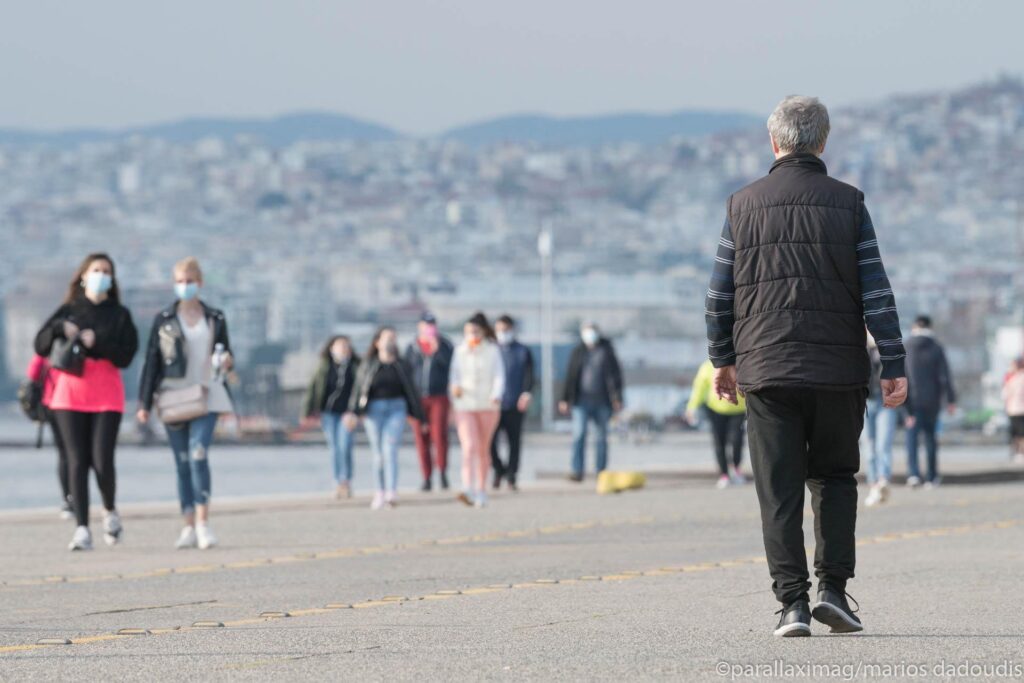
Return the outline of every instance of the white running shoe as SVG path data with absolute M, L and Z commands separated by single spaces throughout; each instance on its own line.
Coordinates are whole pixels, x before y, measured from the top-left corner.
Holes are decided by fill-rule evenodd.
M 865 507 L 874 507 L 882 502 L 881 487 L 877 484 L 871 485 L 871 487 L 865 500 Z
M 77 526 L 72 539 L 68 546 L 70 551 L 85 551 L 93 549 L 92 538 L 89 528 L 85 526 Z
M 70 520 L 74 519 L 74 515 L 73 510 L 69 501 L 65 501 L 60 509 L 60 519 L 65 520 Z
M 728 475 L 722 474 L 718 479 L 715 485 L 717 489 L 721 490 L 726 488 L 730 486 L 731 481 Z
M 383 491 L 377 491 L 374 495 L 371 502 L 370 507 L 373 510 L 379 510 L 383 508 L 385 504 L 385 497 Z
M 189 549 L 197 547 L 197 536 L 195 528 L 192 526 L 186 526 L 182 529 L 175 546 L 176 549 Z
M 218 540 L 211 529 L 207 524 L 197 524 L 195 528 L 196 546 L 201 550 L 206 550 L 217 545 Z
M 488 499 L 487 495 L 484 491 L 480 491 L 474 498 L 474 506 L 479 509 L 485 508 L 488 504 Z
M 123 526 L 119 515 L 116 509 L 105 513 L 103 524 L 104 532 L 104 541 L 109 546 L 113 546 L 120 542 L 123 532 Z
M 916 488 L 921 485 L 922 481 L 919 476 L 909 476 L 906 480 L 906 486 L 910 488 Z
M 729 475 L 730 483 L 734 485 L 745 485 L 748 481 L 738 468 L 732 468 Z
M 890 486 L 888 480 L 882 479 L 877 484 L 879 492 L 880 498 L 879 503 L 884 503 L 888 501 L 890 494 Z

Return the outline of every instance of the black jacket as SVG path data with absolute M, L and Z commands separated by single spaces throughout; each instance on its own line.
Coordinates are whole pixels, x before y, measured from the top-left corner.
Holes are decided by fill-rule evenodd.
M 606 386 L 608 397 L 613 403 L 623 403 L 623 382 L 621 368 L 610 340 L 602 337 L 595 348 L 601 348 L 604 352 L 604 363 L 602 373 Z M 562 400 L 572 405 L 577 404 L 579 397 L 579 386 L 585 359 L 589 350 L 587 346 L 581 342 L 573 350 L 569 361 L 566 378 L 562 393 Z
M 186 356 L 184 336 L 177 314 L 178 302 L 176 301 L 155 316 L 150 333 L 140 382 L 139 397 L 140 407 L 148 411 L 152 409 L 156 394 L 163 378 L 183 378 L 186 373 L 188 360 Z M 226 319 L 221 311 L 201 303 L 207 323 L 212 331 L 213 345 L 222 344 L 227 352 L 231 351 Z
M 124 306 L 109 299 L 95 305 L 87 298 L 81 295 L 69 304 L 62 304 L 37 333 L 34 344 L 36 354 L 46 357 L 50 355 L 54 340 L 64 338 L 63 322 L 73 322 L 81 331 L 92 329 L 96 337 L 94 346 L 86 351 L 86 356 L 95 359 L 106 359 L 119 368 L 128 368 L 138 349 L 138 335 L 129 310 Z
M 303 416 L 308 417 L 327 412 L 337 414 L 346 413 L 350 402 L 360 361 L 353 355 L 344 366 L 344 374 L 339 377 L 338 366 L 329 355 L 321 360 L 307 390 L 303 404 Z
M 424 354 L 415 340 L 408 346 L 404 358 L 411 372 L 411 379 L 419 396 L 448 396 L 450 369 L 454 348 L 450 340 L 443 336 L 438 336 L 438 348 L 432 356 Z
M 369 399 L 369 394 L 376 376 L 382 365 L 377 357 L 369 357 L 362 361 L 356 374 L 356 378 L 349 403 L 349 411 L 359 415 L 365 414 Z M 401 357 L 394 363 L 401 382 L 408 415 L 420 421 L 425 420 L 419 394 L 411 380 L 409 365 Z
M 936 414 L 941 410 L 943 399 L 949 404 L 956 404 L 956 396 L 952 379 L 943 347 L 930 335 L 912 335 L 905 343 L 907 354 L 908 398 L 906 402 L 906 409 L 911 412 L 922 412 Z
M 862 219 L 863 195 L 858 189 L 829 177 L 824 163 L 812 154 L 790 154 L 775 161 L 769 175 L 740 190 L 729 199 L 728 214 L 734 243 L 735 323 L 733 330 L 739 386 L 745 391 L 787 386 L 831 390 L 848 390 L 867 387 L 870 375 L 857 255 Z

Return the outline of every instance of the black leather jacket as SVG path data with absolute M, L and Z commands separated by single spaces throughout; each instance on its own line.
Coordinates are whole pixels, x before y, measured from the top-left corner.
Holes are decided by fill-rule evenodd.
M 177 301 L 155 316 L 149 338 L 140 383 L 139 403 L 142 409 L 151 410 L 158 389 L 163 378 L 180 378 L 185 376 L 188 361 L 184 348 L 184 337 L 177 315 Z M 228 334 L 226 319 L 222 311 L 201 303 L 207 323 L 212 331 L 213 343 L 223 345 L 226 352 L 231 350 Z
M 360 362 L 349 404 L 349 411 L 359 415 L 364 415 L 369 401 L 369 394 L 376 376 L 382 364 L 376 357 L 370 357 Z M 403 359 L 399 358 L 394 362 L 402 385 L 408 415 L 417 420 L 425 420 L 420 399 L 410 376 L 410 368 Z

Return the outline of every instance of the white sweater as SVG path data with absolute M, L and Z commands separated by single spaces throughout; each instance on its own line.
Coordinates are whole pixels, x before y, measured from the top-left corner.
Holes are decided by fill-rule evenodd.
M 496 410 L 500 407 L 493 402 L 500 401 L 504 393 L 505 379 L 504 363 L 497 345 L 485 339 L 477 348 L 472 348 L 464 341 L 454 351 L 450 369 L 450 390 L 460 386 L 462 393 L 461 397 L 452 396 L 453 406 L 457 411 L 473 411 Z

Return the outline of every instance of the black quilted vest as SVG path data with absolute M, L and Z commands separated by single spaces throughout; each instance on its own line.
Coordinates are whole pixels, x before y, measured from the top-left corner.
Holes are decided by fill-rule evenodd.
M 753 392 L 769 387 L 800 387 L 831 390 L 846 390 L 867 387 L 870 375 L 856 249 L 860 234 L 863 195 L 858 189 L 829 177 L 824 163 L 812 154 L 792 154 L 776 160 L 767 176 L 744 188 L 729 198 L 728 213 L 735 245 L 735 319 L 734 336 L 740 389 Z

